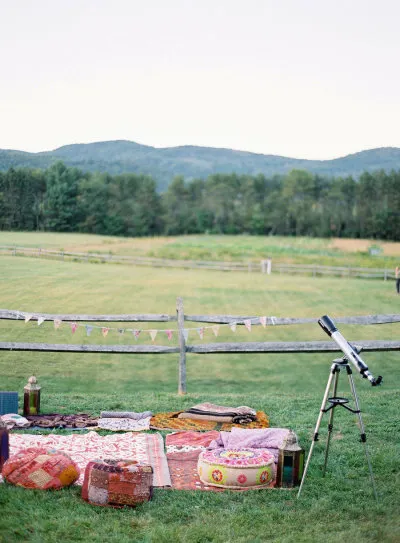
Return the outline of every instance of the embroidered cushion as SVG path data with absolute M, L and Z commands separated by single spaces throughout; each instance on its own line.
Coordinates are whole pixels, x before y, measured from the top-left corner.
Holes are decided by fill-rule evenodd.
M 82 498 L 90 503 L 94 505 L 120 507 L 125 505 L 134 506 L 143 502 L 151 500 L 153 487 L 153 471 L 152 466 L 133 460 L 107 460 L 89 462 L 86 466 L 82 491 Z
M 206 484 L 216 486 L 233 489 L 248 488 L 259 488 L 271 486 L 275 478 L 275 470 L 274 457 L 272 453 L 266 449 L 240 448 L 242 449 L 224 449 L 206 450 L 201 452 L 198 459 L 198 473 L 201 481 Z
M 64 452 L 54 449 L 49 449 L 43 448 L 28 448 L 19 452 L 8 459 L 3 466 L 2 475 L 7 482 L 15 485 L 27 488 L 47 490 L 48 489 L 60 489 L 73 483 L 79 478 L 80 470 L 74 461 Z

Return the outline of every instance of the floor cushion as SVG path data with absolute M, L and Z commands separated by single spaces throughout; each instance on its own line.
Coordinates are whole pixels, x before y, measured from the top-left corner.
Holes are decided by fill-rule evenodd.
M 82 498 L 90 503 L 94 505 L 120 507 L 127 505 L 134 506 L 151 499 L 153 487 L 153 470 L 152 466 L 133 460 L 113 460 L 105 459 L 105 460 L 89 462 L 86 467 L 82 489 Z
M 240 449 L 219 449 L 202 451 L 199 456 L 198 463 L 198 473 L 201 481 L 206 484 L 221 487 L 234 489 L 245 488 L 260 488 L 270 486 L 275 478 L 275 467 L 273 454 L 267 449 L 263 449 L 242 448 Z
M 10 457 L 3 466 L 2 475 L 7 482 L 15 485 L 27 488 L 47 490 L 48 489 L 60 489 L 73 483 L 79 478 L 80 470 L 76 463 L 72 460 L 70 456 L 60 450 L 39 447 L 25 449 Z

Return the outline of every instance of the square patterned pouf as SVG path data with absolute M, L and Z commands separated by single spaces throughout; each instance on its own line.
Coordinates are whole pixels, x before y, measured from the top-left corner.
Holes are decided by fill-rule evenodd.
M 4 391 L 0 391 L 0 416 L 6 414 L 18 414 L 18 392 Z
M 149 465 L 138 462 L 134 460 L 113 460 L 107 459 L 97 461 L 89 462 L 86 467 L 82 489 L 82 498 L 86 501 L 94 505 L 117 507 L 130 506 L 135 506 L 145 501 L 149 501 L 152 497 L 153 481 L 153 468 Z

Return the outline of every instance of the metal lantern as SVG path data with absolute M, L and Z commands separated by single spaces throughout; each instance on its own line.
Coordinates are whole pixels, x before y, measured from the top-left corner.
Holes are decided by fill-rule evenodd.
M 304 451 L 298 443 L 296 435 L 292 430 L 290 430 L 286 439 L 279 451 L 277 469 L 276 486 L 281 487 L 293 487 L 300 484 L 304 467 Z
M 35 376 L 31 376 L 29 379 L 27 384 L 24 388 L 24 403 L 23 416 L 38 415 L 40 411 L 40 392 L 41 388 L 38 383 Z
M 3 423 L 0 416 L 0 474 L 2 469 L 4 463 L 5 463 L 9 456 L 9 434 L 7 426 L 4 422 Z

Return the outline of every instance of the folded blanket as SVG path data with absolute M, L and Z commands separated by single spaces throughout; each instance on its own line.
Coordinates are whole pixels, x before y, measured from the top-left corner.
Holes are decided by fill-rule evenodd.
M 100 417 L 103 418 L 109 418 L 130 419 L 139 420 L 147 418 L 152 416 L 154 414 L 150 411 L 139 412 L 119 411 L 102 411 Z
M 118 418 L 114 417 L 106 418 L 104 417 L 99 419 L 98 424 L 99 429 L 114 431 L 142 431 L 150 429 L 150 423 L 151 417 L 150 416 L 138 420 L 130 418 Z
M 246 424 L 256 420 L 256 411 L 247 406 L 231 407 L 226 407 L 206 402 L 204 403 L 198 404 L 188 409 L 179 415 L 179 418 L 186 419 L 191 418 L 197 420 L 209 420 L 219 422 Z
M 235 427 L 234 426 L 230 432 L 225 431 L 221 431 L 219 437 L 211 442 L 208 448 L 213 449 L 221 448 L 230 449 L 253 448 L 268 448 L 274 455 L 275 463 L 278 459 L 279 449 L 283 444 L 289 432 L 289 429 L 281 428 L 253 429 L 245 429 Z

